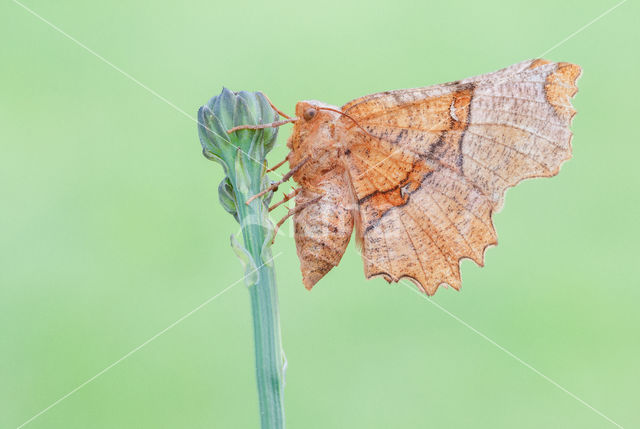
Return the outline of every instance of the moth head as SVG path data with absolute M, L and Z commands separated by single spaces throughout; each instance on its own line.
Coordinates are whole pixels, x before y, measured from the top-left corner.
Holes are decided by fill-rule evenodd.
M 327 149 L 335 143 L 335 124 L 341 115 L 338 107 L 329 105 L 315 100 L 297 102 L 295 113 L 297 119 L 294 124 L 293 132 L 288 144 L 295 154 L 316 154 L 320 151 Z
M 296 104 L 296 117 L 300 118 L 302 124 L 306 123 L 310 124 L 316 122 L 321 122 L 325 123 L 336 119 L 340 116 L 339 112 L 339 108 L 314 100 L 307 101 L 302 101 Z

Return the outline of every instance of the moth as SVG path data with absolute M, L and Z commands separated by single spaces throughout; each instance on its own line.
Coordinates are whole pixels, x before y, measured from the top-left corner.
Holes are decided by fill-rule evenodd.
M 483 267 L 485 250 L 498 242 L 491 215 L 501 208 L 506 189 L 527 178 L 555 176 L 563 162 L 571 158 L 571 122 L 576 112 L 570 101 L 577 91 L 576 82 L 582 72 L 580 67 L 570 63 L 533 59 L 516 64 L 495 72 L 435 86 L 382 92 L 361 97 L 339 107 L 316 101 L 302 101 L 296 104 L 295 118 L 289 117 L 270 126 L 294 122 L 293 132 L 287 143 L 290 151 L 283 163 L 288 161 L 291 171 L 258 196 L 271 191 L 291 177 L 300 185 L 284 197 L 283 202 L 295 196 L 295 206 L 279 224 L 293 215 L 295 241 L 305 287 L 310 289 L 341 260 L 354 229 L 357 242 L 361 248 L 365 277 L 381 277 L 391 283 L 407 277 L 427 294 L 433 295 L 442 283 L 457 289 L 461 287 L 460 260 L 467 257 Z

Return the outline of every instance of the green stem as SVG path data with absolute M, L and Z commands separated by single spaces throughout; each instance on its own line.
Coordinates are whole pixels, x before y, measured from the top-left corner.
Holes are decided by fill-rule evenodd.
M 266 209 L 261 200 L 252 202 L 249 206 L 245 204 L 246 199 L 260 191 L 259 181 L 248 196 L 239 193 L 236 185 L 236 198 L 238 210 L 238 219 L 242 228 L 243 238 L 245 247 L 257 265 L 257 282 L 249 287 L 252 308 L 255 351 L 255 360 L 261 424 L 261 429 L 281 429 L 285 428 L 284 411 L 284 355 L 282 350 L 277 293 L 272 255 L 270 246 L 263 246 L 265 239 L 265 229 L 261 222 L 255 222 L 266 215 Z
M 237 242 L 239 238 L 231 236 L 232 247 L 245 264 L 245 280 L 251 296 L 255 347 L 255 360 L 261 425 L 262 429 L 283 429 L 285 425 L 283 396 L 284 392 L 284 355 L 282 349 L 275 277 L 271 246 L 273 227 L 268 217 L 267 200 L 260 198 L 247 205 L 246 200 L 261 191 L 268 181 L 266 174 L 266 154 L 273 148 L 277 135 L 277 128 L 253 130 L 242 129 L 228 134 L 228 130 L 241 125 L 268 124 L 278 120 L 278 113 L 272 108 L 268 99 L 260 92 L 232 92 L 224 87 L 220 95 L 214 97 L 198 110 L 198 131 L 205 158 L 221 163 L 226 175 L 218 188 L 220 201 L 225 210 L 234 216 L 241 226 L 244 247 Z

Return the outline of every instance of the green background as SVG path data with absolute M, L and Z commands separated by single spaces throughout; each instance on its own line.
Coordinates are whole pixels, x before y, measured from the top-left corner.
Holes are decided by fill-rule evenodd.
M 197 108 L 222 89 L 262 90 L 282 109 L 290 113 L 299 99 L 316 99 L 339 105 L 364 94 L 391 89 L 430 85 L 492 71 L 541 54 L 614 5 L 616 1 L 443 2 L 316 2 L 118 1 L 108 2 L 24 0 L 26 5 L 188 114 L 182 114 L 9 0 L 1 2 L 0 12 L 0 427 L 13 429 L 240 278 L 243 270 L 229 246 L 229 236 L 238 227 L 216 200 L 222 169 L 202 157 L 194 119 Z M 463 290 L 442 289 L 429 301 L 404 286 L 364 280 L 360 258 L 351 246 L 341 263 L 310 293 L 302 287 L 291 229 L 275 245 L 284 345 L 288 359 L 286 409 L 289 428 L 607 428 L 616 426 L 445 312 L 442 307 L 624 427 L 638 427 L 640 258 L 640 190 L 637 75 L 640 67 L 637 1 L 629 1 L 547 54 L 548 59 L 578 63 L 584 70 L 575 102 L 574 157 L 556 178 L 528 181 L 509 191 L 504 210 L 495 217 L 501 245 L 488 251 L 486 268 L 463 262 Z M 258 424 L 249 297 L 242 282 L 28 424 L 32 428 L 256 428 Z M 282 160 L 290 126 L 285 126 L 270 160 Z

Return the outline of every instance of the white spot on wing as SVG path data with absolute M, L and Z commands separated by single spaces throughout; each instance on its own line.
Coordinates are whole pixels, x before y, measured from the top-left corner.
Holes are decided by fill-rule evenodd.
M 455 112 L 455 108 L 454 103 L 455 100 L 452 100 L 452 102 L 450 106 L 450 115 L 455 121 L 459 122 L 459 118 L 457 116 Z

